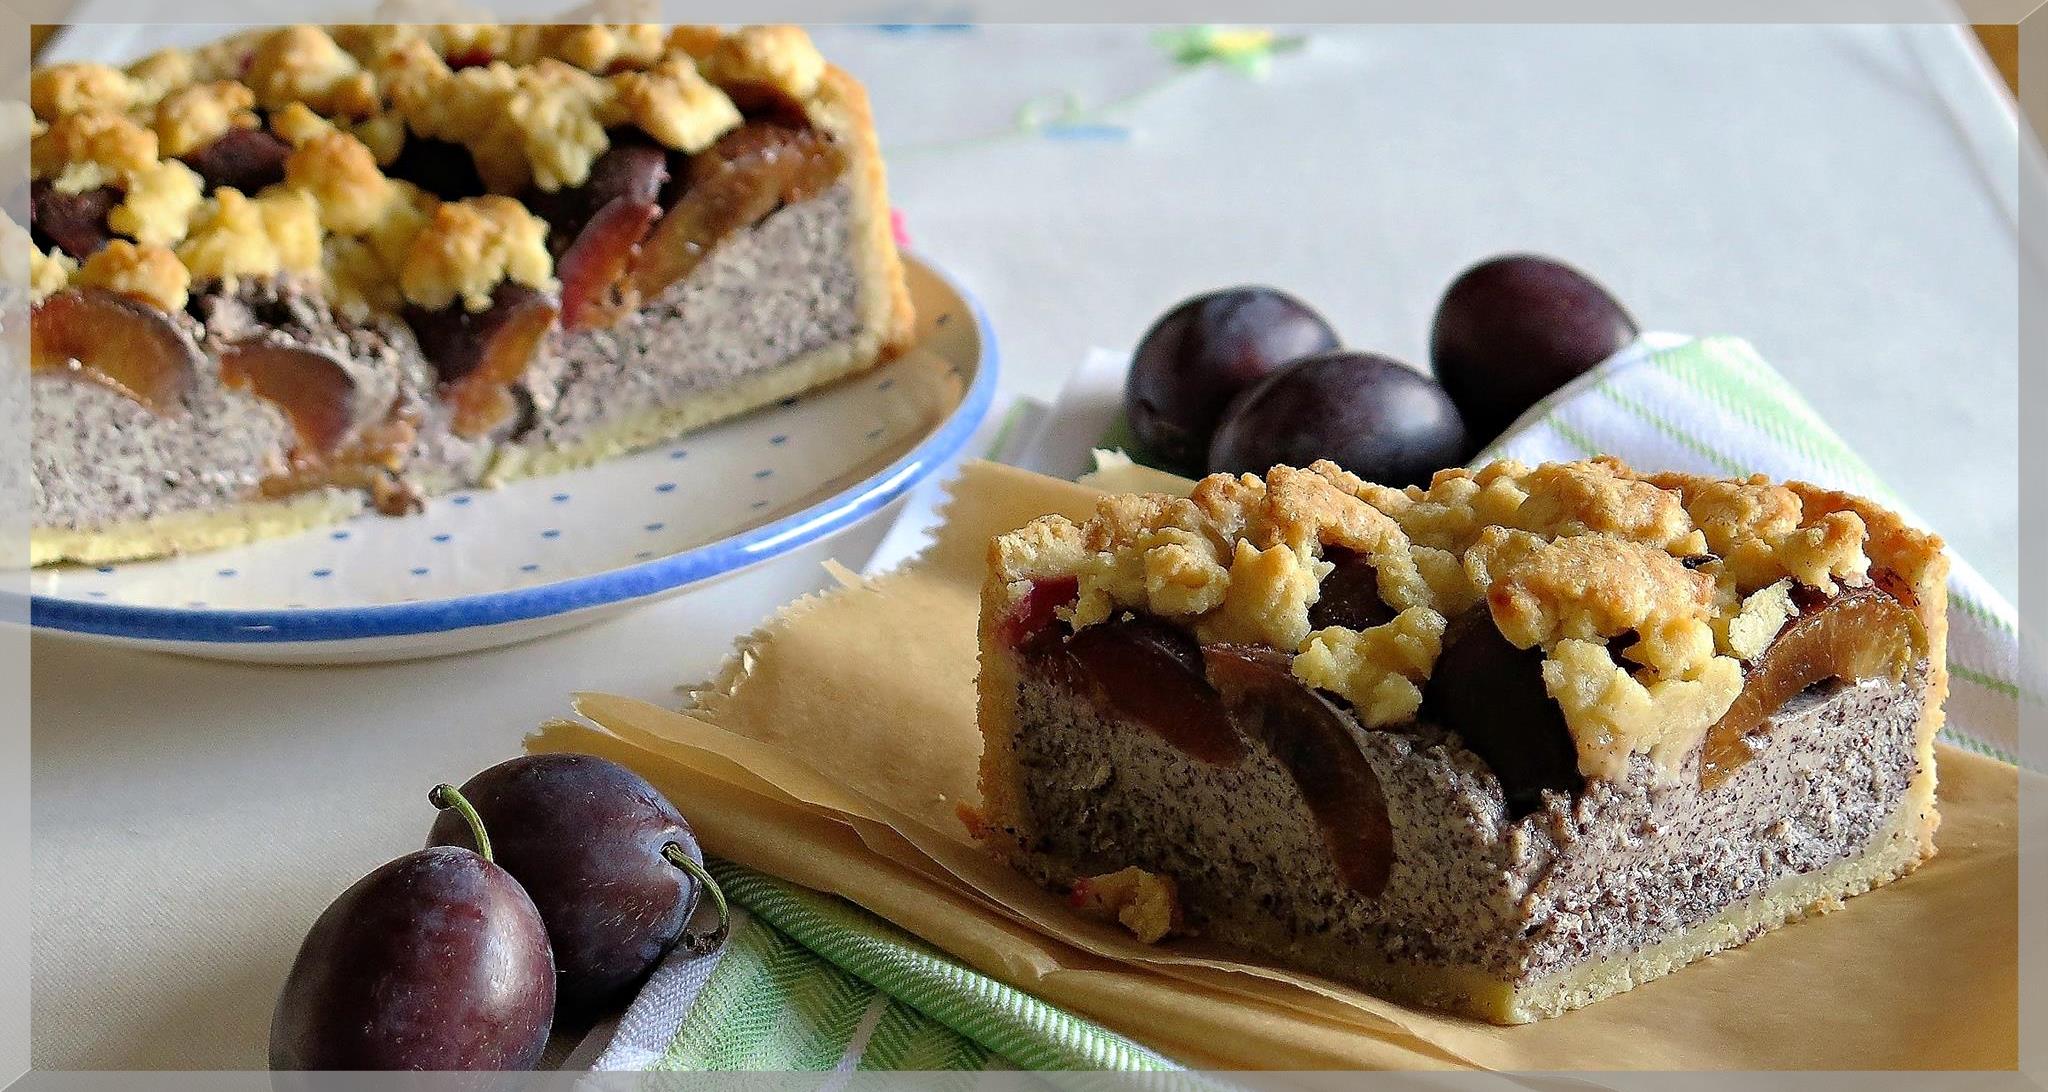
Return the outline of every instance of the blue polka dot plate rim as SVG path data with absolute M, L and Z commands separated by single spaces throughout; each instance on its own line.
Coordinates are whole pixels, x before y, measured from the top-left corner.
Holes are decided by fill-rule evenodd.
M 909 257 L 905 266 L 919 322 L 914 347 L 877 369 L 638 453 L 572 471 L 432 498 L 422 515 L 397 518 L 365 515 L 338 526 L 210 553 L 117 565 L 52 567 L 30 573 L 30 621 L 36 628 L 98 642 L 249 662 L 345 663 L 411 659 L 515 643 L 587 623 L 688 589 L 811 544 L 872 516 L 956 455 L 984 421 L 993 399 L 998 369 L 995 337 L 981 306 L 934 267 Z

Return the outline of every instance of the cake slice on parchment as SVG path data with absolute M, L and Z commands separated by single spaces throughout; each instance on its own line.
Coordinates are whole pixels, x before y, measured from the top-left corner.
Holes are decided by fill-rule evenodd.
M 369 506 L 401 514 L 433 492 L 591 463 L 775 401 L 872 366 L 907 343 L 911 308 L 889 222 L 883 169 L 864 93 L 796 28 L 475 25 L 270 28 L 116 67 L 58 64 L 32 74 L 33 562 L 104 561 L 223 546 L 343 517 Z
M 1938 541 L 1867 501 L 1801 484 L 1636 473 L 1612 459 L 1528 468 L 1509 463 L 1439 473 L 1427 490 L 1376 487 L 1329 465 L 1203 480 L 1191 496 L 1112 495 L 1085 524 L 1049 516 L 993 541 L 981 615 L 980 719 L 984 735 L 980 837 L 1026 873 L 1152 939 L 1175 925 L 1400 999 L 1509 1024 L 1551 1016 L 1630 988 L 1907 873 L 1934 852 L 1934 738 L 1946 691 L 1945 556 Z

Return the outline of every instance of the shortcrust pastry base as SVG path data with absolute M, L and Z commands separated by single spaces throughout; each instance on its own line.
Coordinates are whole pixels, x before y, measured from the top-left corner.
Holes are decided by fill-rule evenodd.
M 212 550 L 292 534 L 341 521 L 357 515 L 368 506 L 363 492 L 332 487 L 282 500 L 253 500 L 226 507 L 173 513 L 91 529 L 33 527 L 30 536 L 30 566 L 60 563 L 101 564 Z
M 592 465 L 619 455 L 653 446 L 873 367 L 878 363 L 879 336 L 865 331 L 854 338 L 813 351 L 730 384 L 608 424 L 572 442 L 544 449 L 502 445 L 481 483 L 489 488 L 523 478 Z

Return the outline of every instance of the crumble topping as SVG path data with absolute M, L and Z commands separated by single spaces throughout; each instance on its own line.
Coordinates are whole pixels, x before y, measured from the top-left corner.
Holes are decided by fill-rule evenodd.
M 1741 592 L 1751 592 L 1788 574 L 1831 595 L 1839 579 L 1861 584 L 1869 564 L 1863 548 L 1866 536 L 1862 519 L 1852 512 L 1835 512 L 1804 522 L 1801 497 L 1761 476 L 1732 481 L 1688 479 L 1681 476 L 1657 475 L 1649 479 L 1661 487 L 1675 490 L 1683 497 L 1688 512 L 1704 533 L 1707 547 L 1723 559 L 1723 568 Z
M 800 27 L 663 27 L 651 24 L 479 25 L 290 27 L 250 30 L 192 50 L 164 49 L 121 69 L 90 63 L 50 65 L 31 75 L 33 176 L 70 195 L 112 185 L 124 196 L 109 217 L 108 229 L 143 247 L 165 248 L 186 265 L 187 281 L 319 271 L 338 302 L 377 307 L 486 298 L 503 278 L 539 286 L 552 283 L 546 247 L 534 244 L 530 223 L 488 206 L 447 213 L 458 238 L 414 248 L 420 225 L 441 213 L 405 183 L 383 175 L 413 137 L 452 141 L 467 148 L 490 192 L 508 200 L 530 188 L 551 192 L 582 184 L 611 142 L 607 130 L 630 124 L 685 155 L 701 151 L 745 120 L 728 92 L 749 96 L 771 88 L 804 105 L 819 94 L 827 65 Z M 202 151 L 231 130 L 265 126 L 293 147 L 283 184 L 259 194 L 205 197 L 205 182 L 178 158 Z M 43 283 L 60 283 L 61 264 L 42 259 Z
M 517 193 L 530 183 L 547 193 L 583 183 L 592 164 L 610 145 L 604 128 L 614 118 L 611 90 L 602 79 L 550 57 L 520 69 L 499 61 L 486 66 L 418 75 L 393 85 L 393 104 L 415 134 L 461 144 L 470 150 L 480 176 L 495 194 Z
M 1362 721 L 1369 727 L 1382 727 L 1414 718 L 1422 702 L 1420 683 L 1426 679 L 1439 655 L 1447 621 L 1443 615 L 1422 606 L 1404 610 L 1388 623 L 1360 631 L 1335 626 L 1316 631 L 1305 640 L 1293 666 L 1294 674 L 1308 685 L 1334 693 L 1364 696 L 1365 700 L 1352 699 Z
M 318 206 L 321 223 L 328 231 L 346 235 L 359 235 L 379 223 L 387 205 L 400 198 L 395 186 L 379 171 L 370 149 L 353 135 L 334 130 L 312 136 L 296 146 L 285 162 L 285 185 L 305 192 Z
M 326 31 L 311 25 L 282 27 L 259 38 L 245 77 L 258 102 L 267 109 L 280 109 L 293 102 L 302 103 L 320 113 L 361 117 L 377 112 L 380 102 L 375 80 L 352 55 L 342 49 Z
M 479 312 L 489 307 L 492 290 L 504 279 L 538 288 L 552 288 L 551 261 L 546 247 L 547 225 L 516 200 L 496 195 L 440 204 L 428 225 L 414 237 L 401 269 L 401 283 L 407 300 L 430 310 L 441 310 L 459 298 L 468 311 Z
M 1750 662 L 1760 656 L 1784 625 L 1800 612 L 1792 597 L 1794 581 L 1788 578 L 1770 584 L 1744 598 L 1734 613 L 1723 622 L 1717 619 L 1716 645 L 1725 653 Z
M 1179 929 L 1181 922 L 1177 885 L 1170 876 L 1146 871 L 1133 866 L 1111 873 L 1078 879 L 1070 886 L 1069 903 L 1083 914 L 1120 923 L 1142 943 L 1153 944 Z
M 28 277 L 32 303 L 39 303 L 48 296 L 64 289 L 77 267 L 76 261 L 54 246 L 46 252 L 28 246 Z M 25 232 L 22 242 L 26 242 Z
M 314 273 L 320 268 L 321 236 L 317 206 L 303 192 L 286 188 L 272 188 L 252 199 L 227 186 L 205 201 L 189 235 L 176 251 L 195 280 L 219 280 L 231 292 L 243 277 L 269 277 L 284 273 Z
M 103 64 L 76 62 L 59 64 L 36 69 L 31 75 L 29 88 L 30 104 L 35 116 L 47 122 L 55 122 L 64 115 L 90 110 L 101 110 L 120 114 L 136 105 L 145 95 L 144 88 L 127 74 Z
M 129 65 L 124 72 L 141 91 L 137 101 L 158 101 L 173 91 L 196 81 L 199 75 L 196 61 L 192 53 L 180 49 L 170 48 L 155 52 Z
M 89 256 L 70 278 L 73 284 L 102 288 L 140 299 L 166 311 L 181 311 L 186 303 L 191 276 L 172 251 L 160 245 L 139 245 L 117 238 Z
M 178 160 L 164 160 L 127 174 L 124 201 L 108 213 L 108 225 L 113 231 L 125 234 L 142 244 L 170 245 L 185 237 L 203 201 L 204 182 L 196 172 Z
M 1044 579 L 1076 577 L 1079 598 L 1058 615 L 1077 630 L 1134 610 L 1182 623 L 1204 641 L 1257 643 L 1293 653 L 1296 677 L 1349 702 L 1368 727 L 1388 726 L 1415 717 L 1449 619 L 1482 604 L 1510 644 L 1543 650 L 1543 684 L 1564 713 L 1587 777 L 1622 778 L 1632 754 L 1645 753 L 1670 773 L 1741 692 L 1744 661 L 1756 658 L 1793 614 L 1792 589 L 1803 585 L 1827 594 L 1869 581 L 1866 518 L 1843 504 L 1806 503 L 1807 486 L 1636 473 L 1612 457 L 1531 468 L 1512 462 L 1438 472 L 1427 488 L 1394 489 L 1369 483 L 1329 463 L 1201 481 L 1187 500 L 1159 495 L 1106 496 L 1084 524 L 1047 516 L 993 543 L 991 562 L 1013 603 Z M 1310 625 L 1332 547 L 1358 554 L 1372 565 L 1381 600 L 1397 613 L 1391 622 L 1361 630 Z
M 665 41 L 667 51 L 686 55 L 697 61 L 704 60 L 727 36 L 717 27 L 698 24 L 684 24 L 672 27 Z
M 1640 638 L 1627 652 L 1630 658 L 1665 673 L 1691 670 L 1713 647 L 1707 612 L 1713 598 L 1713 578 L 1688 568 L 1671 554 L 1641 543 L 1600 534 L 1569 535 L 1550 540 L 1489 528 L 1471 553 L 1485 552 L 1495 543 L 1509 544 L 1486 563 L 1488 608 L 1500 632 L 1517 648 L 1548 647 L 1565 638 L 1599 642 L 1633 630 Z
M 607 73 L 622 68 L 646 67 L 660 58 L 665 50 L 665 36 L 661 27 L 650 24 L 566 24 L 525 28 L 537 33 L 536 53 L 561 60 L 593 73 Z
M 690 154 L 708 148 L 722 135 L 743 122 L 739 110 L 726 95 L 702 77 L 694 63 L 688 57 L 672 57 L 644 72 L 626 72 L 613 79 L 619 112 L 630 122 L 664 145 Z
M 1320 581 L 1335 566 L 1315 558 L 1306 551 L 1280 543 L 1262 548 L 1241 540 L 1235 546 L 1220 609 L 1195 623 L 1197 633 L 1204 641 L 1260 644 L 1283 649 L 1295 649 L 1309 634 L 1308 612 L 1318 593 Z
M 789 25 L 745 27 L 715 43 L 700 59 L 708 77 L 722 86 L 768 86 L 783 92 L 800 102 L 815 95 L 827 65 L 803 29 Z
M 31 178 L 50 180 L 58 191 L 75 194 L 120 182 L 132 173 L 150 170 L 159 164 L 157 134 L 119 112 L 101 108 L 89 108 L 55 117 L 31 142 Z
M 153 127 L 159 139 L 159 151 L 166 156 L 182 156 L 201 150 L 234 128 L 255 128 L 261 123 L 252 109 L 255 101 L 254 92 L 246 85 L 231 81 L 215 81 L 185 86 L 164 96 L 156 106 Z
M 1644 751 L 1660 771 L 1670 774 L 1732 704 L 1743 686 L 1741 664 L 1729 657 L 1710 657 L 1690 676 L 1659 676 L 1652 672 L 1647 682 L 1613 659 L 1607 646 L 1591 640 L 1563 639 L 1550 649 L 1541 669 L 1547 693 L 1560 705 L 1577 749 L 1581 774 L 1614 782 L 1627 779 L 1629 755 Z

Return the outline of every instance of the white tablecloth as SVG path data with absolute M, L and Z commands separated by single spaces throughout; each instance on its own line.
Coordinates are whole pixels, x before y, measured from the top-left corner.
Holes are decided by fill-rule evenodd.
M 1280 284 L 1317 303 L 1352 343 L 1421 361 L 1437 292 L 1468 261 L 1510 248 L 1553 252 L 1596 272 L 1650 328 L 1738 334 L 1753 340 L 1898 490 L 2009 595 L 2016 565 L 2014 123 L 1962 32 L 1948 27 L 1440 27 L 1317 29 L 1262 82 L 1222 68 L 1179 76 L 1142 29 L 820 30 L 826 53 L 868 81 L 891 157 L 891 184 L 920 250 L 980 294 L 1001 337 L 1005 393 L 1049 396 L 1089 345 L 1129 346 L 1157 312 L 1192 291 L 1249 280 Z M 378 863 L 419 844 L 431 818 L 424 791 L 514 753 L 522 733 L 584 687 L 666 701 L 677 683 L 709 673 L 731 640 L 785 599 L 822 583 L 816 564 L 829 554 L 858 569 L 881 529 L 876 526 L 608 625 L 514 649 L 417 664 L 355 669 L 256 669 L 85 649 L 42 636 L 33 643 L 34 1061 L 47 1068 L 248 1067 L 262 1064 L 270 1004 L 301 934 L 332 894 Z M 1020 107 L 1103 103 L 1154 88 L 1132 104 L 1050 137 L 1015 131 Z M 65 43 L 71 55 L 140 48 L 117 32 Z

